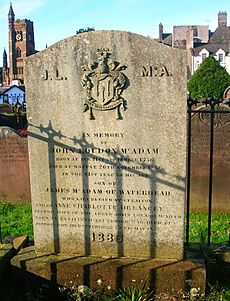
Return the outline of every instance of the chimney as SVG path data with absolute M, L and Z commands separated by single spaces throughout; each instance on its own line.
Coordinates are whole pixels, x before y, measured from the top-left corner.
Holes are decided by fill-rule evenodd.
M 218 27 L 227 27 L 227 12 L 225 11 L 219 11 L 218 16 Z
M 163 26 L 161 22 L 159 25 L 159 42 L 162 42 L 163 40 Z

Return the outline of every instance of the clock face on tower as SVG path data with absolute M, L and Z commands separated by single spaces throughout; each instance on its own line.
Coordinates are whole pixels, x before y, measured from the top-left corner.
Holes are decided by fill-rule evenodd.
M 16 35 L 16 39 L 17 41 L 21 41 L 22 37 L 20 33 L 17 33 Z

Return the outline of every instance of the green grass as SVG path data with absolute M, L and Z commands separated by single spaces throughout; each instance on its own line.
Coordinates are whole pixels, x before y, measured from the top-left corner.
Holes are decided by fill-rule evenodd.
M 223 243 L 228 243 L 229 238 L 230 222 L 230 214 L 222 213 L 214 213 L 212 214 L 211 235 L 211 243 L 218 243 L 216 244 Z M 190 243 L 200 243 L 201 235 L 201 233 L 207 235 L 208 229 L 207 225 L 208 223 L 208 214 L 206 213 L 199 213 L 195 212 L 190 214 L 190 228 L 189 239 Z
M 14 236 L 27 235 L 31 238 L 33 237 L 32 216 L 32 212 L 31 205 L 17 205 L 0 203 L 0 221 L 2 229 L 2 237 L 10 236 Z M 229 237 L 230 218 L 230 214 L 212 213 L 212 222 L 211 243 L 228 243 Z M 207 233 L 207 227 L 208 215 L 205 213 L 197 213 L 195 212 L 190 214 L 190 243 L 200 243 L 201 234 Z
M 3 238 L 7 236 L 16 236 L 27 235 L 31 238 L 33 237 L 32 216 L 32 210 L 31 205 L 17 205 L 0 203 L 0 219 L 2 235 Z
M 14 236 L 27 235 L 31 238 L 33 237 L 32 218 L 32 210 L 31 205 L 13 205 L 0 203 L 0 221 L 2 229 L 2 234 L 3 238 L 7 236 Z M 161 294 L 157 296 L 153 296 L 153 292 L 129 288 L 129 289 L 118 290 L 110 296 L 95 292 L 88 294 L 80 293 L 77 291 L 66 294 L 66 291 L 63 291 L 64 295 L 68 301 L 73 300 L 79 301 L 83 300 L 102 301 L 102 300 L 109 301 L 114 300 L 129 301 L 150 300 L 159 301 L 178 300 L 176 299 L 172 299 L 172 296 Z M 229 238 L 229 228 L 230 214 L 213 213 L 212 218 L 212 243 L 216 243 L 223 244 L 228 242 Z M 206 213 L 191 213 L 190 218 L 190 243 L 201 243 L 201 233 L 207 232 L 207 223 L 208 217 Z M 230 300 L 230 288 L 228 287 L 223 288 L 213 288 L 205 295 L 200 295 L 194 300 L 199 301 L 226 301 Z M 25 299 L 27 300 L 40 300 L 40 291 L 39 289 L 37 298 L 33 293 L 33 299 Z M 191 299 L 189 291 L 183 300 L 190 301 Z M 28 298 L 28 291 L 27 296 Z

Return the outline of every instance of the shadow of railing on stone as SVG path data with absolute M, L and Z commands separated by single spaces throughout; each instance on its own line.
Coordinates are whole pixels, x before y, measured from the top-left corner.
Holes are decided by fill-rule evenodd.
M 60 148 L 64 150 L 68 153 L 79 154 L 81 158 L 81 166 L 84 208 L 83 212 L 84 220 L 84 229 L 85 255 L 91 255 L 91 232 L 90 221 L 88 218 L 90 211 L 90 202 L 88 190 L 90 192 L 89 171 L 89 161 L 99 161 L 114 170 L 115 180 L 116 200 L 117 206 L 116 210 L 117 220 L 117 233 L 118 235 L 117 256 L 120 257 L 124 255 L 124 246 L 122 237 L 124 229 L 124 207 L 123 203 L 124 199 L 124 179 L 125 173 L 130 175 L 148 179 L 149 183 L 150 211 L 151 218 L 150 222 L 150 241 L 154 243 L 150 243 L 149 257 L 155 257 L 157 214 L 157 194 L 156 192 L 159 184 L 164 185 L 166 187 L 181 191 L 185 191 L 185 178 L 180 175 L 171 175 L 166 172 L 164 168 L 156 165 L 155 160 L 152 156 L 150 163 L 136 161 L 126 154 L 118 145 L 116 149 L 104 150 L 97 146 L 87 141 L 85 137 L 79 138 L 75 137 L 69 137 L 58 131 L 53 128 L 50 120 L 47 127 L 30 124 L 28 135 L 30 139 L 34 139 L 42 141 L 46 143 L 47 147 L 49 166 L 50 187 L 53 188 L 50 192 L 52 213 L 53 235 L 54 240 L 53 253 L 60 253 L 60 246 L 58 200 L 56 189 L 57 181 L 56 176 L 57 172 L 56 167 L 55 148 Z M 65 140 L 65 143 L 60 140 Z M 173 178 L 173 182 L 170 180 Z M 119 235 L 121 239 L 119 241 Z

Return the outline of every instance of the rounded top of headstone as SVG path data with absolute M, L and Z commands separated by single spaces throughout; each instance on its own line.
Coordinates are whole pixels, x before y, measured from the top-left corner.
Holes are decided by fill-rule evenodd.
M 16 130 L 12 128 L 5 126 L 1 127 L 0 128 L 0 136 L 3 137 L 19 136 L 20 136 Z
M 101 42 L 101 44 L 108 44 L 114 43 L 112 44 L 122 43 L 124 47 L 130 48 L 135 41 L 143 50 L 147 49 L 151 47 L 157 48 L 162 50 L 172 52 L 174 53 L 185 52 L 185 50 L 174 48 L 160 43 L 156 41 L 148 36 L 143 36 L 139 34 L 126 31 L 112 30 L 98 30 L 96 31 L 91 31 L 78 34 L 72 36 L 56 42 L 43 50 L 37 53 L 26 58 L 26 60 L 33 59 L 34 56 L 38 56 L 51 51 L 62 46 L 68 46 L 71 48 L 72 43 L 76 44 L 76 46 L 79 44 L 88 48 L 92 48 L 95 45 Z
M 5 126 L 1 126 L 3 127 L 0 127 L 0 137 L 8 138 L 11 137 L 16 137 L 23 138 L 27 137 L 28 134 L 27 130 L 24 129 L 16 130 L 10 127 Z
M 223 99 L 230 99 L 230 86 L 228 86 L 224 92 L 223 97 Z

